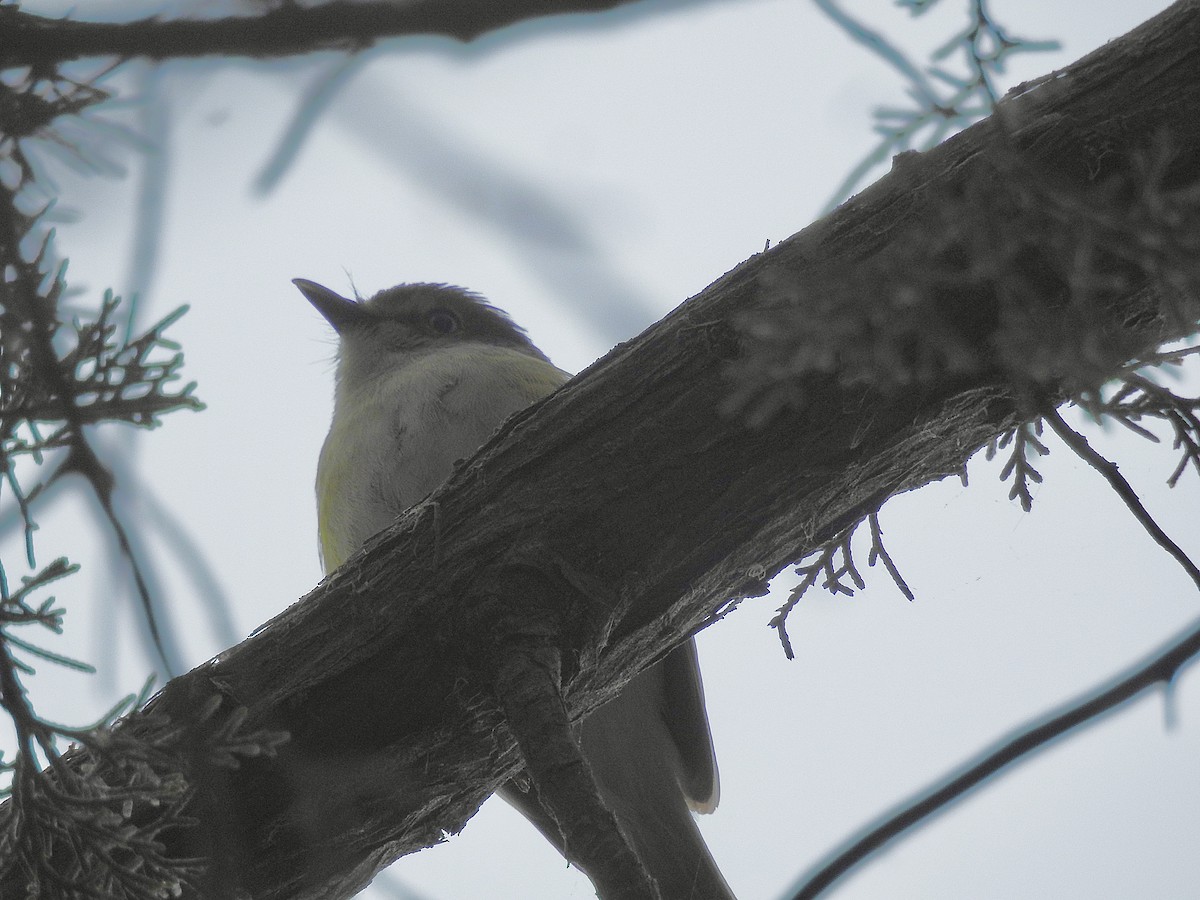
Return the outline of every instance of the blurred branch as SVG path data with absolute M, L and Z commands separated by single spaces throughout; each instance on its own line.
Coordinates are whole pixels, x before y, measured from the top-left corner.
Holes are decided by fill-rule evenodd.
M 990 114 L 998 99 L 993 83 L 995 76 L 1003 73 L 1009 57 L 1015 54 L 1059 49 L 1057 41 L 1024 39 L 1011 36 L 989 15 L 985 0 L 968 0 L 969 23 L 934 52 L 931 65 L 921 66 L 885 37 L 842 9 L 838 0 L 816 0 L 816 6 L 851 38 L 868 49 L 908 82 L 907 94 L 912 103 L 910 107 L 880 107 L 875 110 L 875 130 L 880 138 L 875 148 L 854 167 L 834 192 L 825 210 L 829 211 L 854 191 L 871 171 L 894 155 L 914 148 L 925 149 L 935 146 L 947 136 Z M 932 7 L 932 3 L 916 0 L 901 1 L 916 18 Z M 962 55 L 968 73 L 959 75 L 946 67 L 945 61 L 956 54 Z
M 329 50 L 353 53 L 367 48 L 382 38 L 406 35 L 444 35 L 464 42 L 520 21 L 554 15 L 600 12 L 630 3 L 636 0 L 428 0 L 359 2 L 335 0 L 318 5 L 278 4 L 259 15 L 209 20 L 174 20 L 147 19 L 125 23 L 96 23 L 39 17 L 10 6 L 0 7 L 0 68 L 24 65 L 39 67 L 87 57 L 103 57 L 163 59 L 220 55 L 266 58 Z
M 489 229 L 497 245 L 504 245 L 509 258 L 546 286 L 548 294 L 573 298 L 573 314 L 586 321 L 593 334 L 614 343 L 643 329 L 652 319 L 650 301 L 642 288 L 612 266 L 604 239 L 585 228 L 575 212 L 537 180 L 499 159 L 493 151 L 464 130 L 450 131 L 438 115 L 366 72 L 353 82 L 354 104 L 338 104 L 333 110 L 345 132 L 375 152 L 403 179 L 419 184 L 480 228 Z M 319 78 L 302 102 L 258 184 L 267 187 L 278 176 L 329 99 L 328 89 L 344 84 L 344 75 L 366 65 L 366 55 L 338 61 L 329 74 Z M 394 142 L 392 123 L 404 121 L 406 140 L 399 145 Z
M 1180 451 L 1178 463 L 1166 483 L 1174 488 L 1189 466 L 1200 476 L 1200 397 L 1183 397 L 1151 380 L 1149 370 L 1162 366 L 1181 366 L 1184 360 L 1200 353 L 1200 346 L 1183 350 L 1161 355 L 1158 359 L 1147 360 L 1145 366 L 1131 370 L 1122 377 L 1120 389 L 1107 399 L 1100 396 L 1085 396 L 1080 398 L 1080 406 L 1094 418 L 1111 418 L 1134 433 L 1153 442 L 1158 442 L 1158 437 L 1140 423 L 1144 420 L 1158 420 L 1170 425 L 1174 433 L 1173 449 Z

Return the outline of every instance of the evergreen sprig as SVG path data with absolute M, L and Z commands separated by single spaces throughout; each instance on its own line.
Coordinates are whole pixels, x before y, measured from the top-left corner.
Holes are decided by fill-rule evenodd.
M 160 832 L 188 824 L 181 811 L 188 794 L 188 762 L 165 753 L 166 744 L 113 726 L 119 716 L 146 698 L 128 697 L 97 722 L 82 728 L 47 721 L 36 712 L 23 681 L 40 661 L 91 672 L 90 665 L 52 650 L 18 630 L 38 625 L 52 634 L 62 633 L 64 610 L 43 589 L 78 570 L 64 558 L 37 569 L 34 541 L 38 500 L 49 484 L 68 473 L 81 474 L 99 501 L 130 564 L 149 617 L 149 592 L 112 503 L 114 476 L 91 446 L 91 428 L 112 422 L 152 428 L 170 410 L 201 408 L 192 384 L 178 385 L 183 356 L 164 331 L 185 311 L 181 308 L 138 334 L 131 329 L 132 311 L 107 291 L 91 315 L 78 313 L 68 325 L 59 304 L 66 291 L 66 266 L 55 259 L 52 231 L 42 225 L 35 166 L 29 156 L 32 139 L 64 144 L 53 128 L 59 116 L 77 116 L 108 96 L 103 90 L 52 72 L 27 70 L 0 78 L 0 329 L 0 496 L 24 529 L 26 563 L 33 572 L 11 591 L 4 564 L 0 562 L 0 706 L 13 722 L 15 750 L 0 756 L 0 771 L 9 799 L 0 812 L 0 877 L 19 869 L 29 897 L 159 900 L 176 896 L 197 870 L 195 861 L 165 858 Z M 271 750 L 272 736 L 237 734 L 237 727 L 218 733 L 208 754 L 224 765 L 234 755 Z M 87 765 L 63 764 L 77 750 L 60 751 L 68 742 L 89 751 Z

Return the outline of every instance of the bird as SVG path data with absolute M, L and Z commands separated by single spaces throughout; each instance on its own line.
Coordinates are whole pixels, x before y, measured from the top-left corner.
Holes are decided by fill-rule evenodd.
M 457 462 L 474 454 L 509 416 L 555 391 L 571 377 L 555 365 L 505 313 L 464 288 L 438 283 L 402 284 L 353 301 L 315 282 L 297 278 L 292 282 L 333 328 L 338 338 L 332 423 L 319 455 L 316 482 L 320 560 L 326 573 L 332 572 L 365 542 L 446 481 Z M 665 900 L 732 900 L 734 896 L 707 847 L 691 812 L 713 812 L 719 800 L 719 779 L 694 638 L 688 640 L 630 680 L 619 695 L 593 712 L 577 727 L 576 738 L 606 804 Z M 575 865 L 552 819 L 523 781 L 513 780 L 498 791 Z

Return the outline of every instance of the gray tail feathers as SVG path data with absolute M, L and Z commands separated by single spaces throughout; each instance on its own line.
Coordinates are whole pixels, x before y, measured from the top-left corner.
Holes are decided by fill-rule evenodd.
M 688 806 L 688 800 L 710 807 L 716 796 L 715 770 L 698 681 L 696 700 L 683 706 L 697 710 L 702 721 L 687 729 L 672 728 L 672 715 L 678 712 L 668 671 L 661 662 L 631 680 L 619 696 L 593 712 L 582 724 L 579 733 L 580 748 L 591 769 L 603 798 L 644 866 L 657 883 L 662 900 L 736 900 L 713 860 Z M 537 801 L 535 792 L 524 793 L 511 784 L 500 791 L 571 860 L 570 847 L 565 848 L 555 825 Z M 699 749 L 680 745 L 680 733 L 701 736 Z M 688 786 L 703 785 L 707 797 L 688 797 Z
M 664 803 L 654 811 L 632 809 L 620 799 L 606 793 L 605 800 L 616 815 L 628 839 L 647 870 L 657 882 L 662 900 L 734 900 L 734 895 L 709 852 L 692 814 L 678 793 L 672 803 Z
M 626 685 L 621 694 L 591 714 L 582 724 L 579 742 L 607 806 L 612 811 L 649 873 L 658 883 L 663 900 L 733 900 L 734 896 L 711 856 L 688 805 L 689 799 L 711 809 L 717 796 L 716 773 L 693 646 L 689 643 L 676 649 L 671 656 L 639 674 Z M 706 796 L 688 797 L 689 787 L 699 784 Z
M 605 801 L 618 820 L 626 837 L 646 869 L 656 881 L 662 900 L 735 900 L 735 896 L 720 872 L 706 846 L 691 812 L 678 793 L 651 812 L 644 806 L 629 803 L 602 788 Z M 510 782 L 499 793 L 520 811 L 570 860 L 572 856 L 568 847 L 564 849 L 562 838 L 554 822 L 542 808 L 532 787 L 527 792 Z

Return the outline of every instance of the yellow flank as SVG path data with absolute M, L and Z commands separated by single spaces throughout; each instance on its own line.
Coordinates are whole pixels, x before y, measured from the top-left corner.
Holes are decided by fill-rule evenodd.
M 328 507 L 339 489 L 339 478 L 331 474 L 324 484 L 318 502 L 318 532 L 320 557 L 323 569 L 327 573 L 339 568 L 346 558 L 338 546 L 331 526 Z

